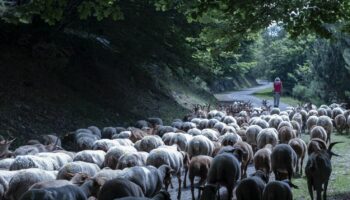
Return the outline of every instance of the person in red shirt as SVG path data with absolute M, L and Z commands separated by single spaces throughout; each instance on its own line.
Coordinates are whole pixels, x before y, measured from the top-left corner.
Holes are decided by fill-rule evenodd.
M 274 107 L 279 107 L 280 95 L 281 97 L 282 89 L 283 87 L 282 82 L 279 77 L 276 77 L 274 83 L 273 82 L 274 91 L 273 89 L 274 95 Z

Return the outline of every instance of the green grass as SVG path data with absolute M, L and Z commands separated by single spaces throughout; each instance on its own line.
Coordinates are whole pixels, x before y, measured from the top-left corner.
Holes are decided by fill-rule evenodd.
M 350 142 L 350 137 L 348 136 L 332 134 L 332 141 L 342 141 L 343 143 L 338 144 L 334 146 L 333 151 L 342 157 L 338 157 L 332 156 L 332 165 L 333 169 L 329 183 L 328 187 L 327 194 L 329 200 L 334 200 L 349 199 L 350 193 L 349 187 L 350 185 L 350 153 L 348 149 Z M 305 165 L 307 161 L 307 155 L 304 161 L 303 172 L 303 176 L 300 178 L 296 178 L 291 181 L 300 188 L 298 189 L 293 189 L 293 196 L 295 200 L 310 200 L 304 170 Z M 308 142 L 309 135 L 303 135 L 304 142 Z M 316 196 L 313 197 L 316 198 Z
M 270 100 L 274 100 L 273 99 L 272 89 L 271 88 L 267 88 L 262 90 L 261 90 L 255 93 L 253 93 L 253 95 L 262 99 Z M 298 106 L 296 105 L 300 104 L 302 103 L 298 100 L 289 96 L 283 96 L 282 94 L 280 101 L 289 105 L 294 106 Z

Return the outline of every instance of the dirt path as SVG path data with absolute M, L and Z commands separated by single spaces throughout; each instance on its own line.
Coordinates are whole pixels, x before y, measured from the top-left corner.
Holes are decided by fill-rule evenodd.
M 238 91 L 227 92 L 223 93 L 215 94 L 213 95 L 220 101 L 230 101 L 237 100 L 244 101 L 248 101 L 252 102 L 253 106 L 256 107 L 260 107 L 263 99 L 261 99 L 253 95 L 253 93 L 257 92 L 264 89 L 269 88 L 272 90 L 272 83 L 265 81 L 261 81 L 259 86 L 254 87 L 245 89 Z M 286 110 L 286 109 L 289 105 L 282 102 L 280 102 L 280 106 L 279 106 L 281 110 Z M 269 104 L 273 106 L 273 102 L 272 100 L 268 100 Z

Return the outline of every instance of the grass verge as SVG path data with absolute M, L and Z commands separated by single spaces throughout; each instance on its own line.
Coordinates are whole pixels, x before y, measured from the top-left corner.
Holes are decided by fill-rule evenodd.
M 273 96 L 271 88 L 268 88 L 261 90 L 257 92 L 253 93 L 253 95 L 262 99 L 271 100 L 273 100 Z M 292 97 L 288 96 L 283 96 L 282 94 L 280 101 L 287 104 L 292 106 L 296 106 L 301 103 L 300 101 Z
M 332 166 L 333 170 L 330 179 L 328 187 L 327 194 L 328 200 L 341 200 L 350 199 L 350 193 L 349 189 L 350 181 L 350 170 L 349 172 L 350 164 L 350 153 L 348 149 L 348 144 L 350 144 L 350 137 L 345 135 L 341 135 L 333 134 L 332 137 L 332 141 L 336 142 L 337 141 L 342 141 L 343 143 L 338 144 L 334 146 L 333 151 L 342 157 L 338 157 L 332 156 Z M 306 179 L 304 171 L 307 160 L 307 155 L 304 161 L 303 172 L 303 176 L 300 178 L 296 178 L 291 181 L 299 187 L 299 189 L 293 189 L 293 198 L 296 200 L 310 200 L 309 194 L 308 192 Z M 309 135 L 303 135 L 304 142 L 308 142 L 309 138 Z M 313 197 L 316 198 L 316 196 Z

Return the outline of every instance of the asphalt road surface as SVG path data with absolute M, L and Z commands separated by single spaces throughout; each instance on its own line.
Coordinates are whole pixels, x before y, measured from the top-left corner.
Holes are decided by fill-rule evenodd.
M 271 88 L 271 96 L 273 95 L 272 92 L 272 87 L 273 87 L 271 82 L 263 81 L 261 81 L 259 86 L 254 87 L 245 89 L 238 91 L 226 92 L 224 93 L 214 94 L 216 98 L 220 101 L 226 101 L 224 102 L 237 100 L 242 101 L 250 101 L 254 107 L 260 107 L 263 99 L 254 96 L 253 93 L 257 92 L 263 89 L 270 88 Z M 282 102 L 280 102 L 279 108 L 282 110 L 286 110 L 286 109 L 289 105 L 286 104 Z M 273 100 L 268 100 L 269 105 L 273 105 Z

